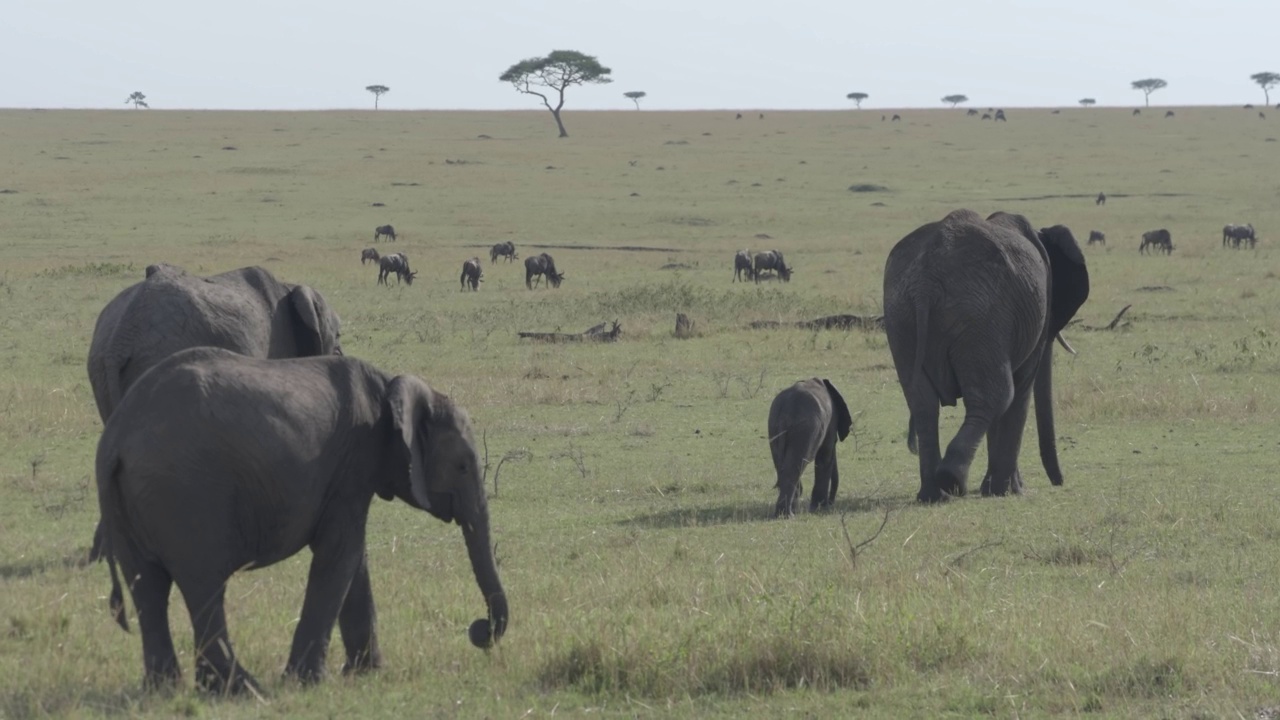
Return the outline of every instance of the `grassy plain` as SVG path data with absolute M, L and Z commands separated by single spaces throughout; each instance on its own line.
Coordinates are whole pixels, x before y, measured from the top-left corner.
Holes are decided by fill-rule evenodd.
M 522 717 L 573 716 L 1038 717 L 1235 717 L 1280 701 L 1280 539 L 1277 424 L 1280 399 L 1276 314 L 1280 306 L 1280 123 L 1237 108 L 1179 108 L 1175 119 L 1105 109 L 1015 110 L 999 125 L 951 111 L 903 111 L 903 123 L 882 122 L 880 111 L 731 113 L 567 113 L 568 139 L 558 139 L 547 113 L 0 111 L 0 191 L 0 256 L 0 716 L 273 716 Z M 322 291 L 343 317 L 345 350 L 393 372 L 418 373 L 469 408 L 492 463 L 522 448 L 532 457 L 505 461 L 491 506 L 513 623 L 501 647 L 487 655 L 469 647 L 464 628 L 483 608 L 457 531 L 399 504 L 374 505 L 368 546 L 388 668 L 304 690 L 278 681 L 301 600 L 307 555 L 235 578 L 228 598 L 231 632 L 245 665 L 271 684 L 266 701 L 142 694 L 139 638 L 119 632 L 107 613 L 105 567 L 80 567 L 97 513 L 91 461 L 100 429 L 83 363 L 98 310 L 158 260 L 208 274 L 255 263 Z M 901 236 L 957 207 L 1024 212 L 1036 225 L 1067 224 L 1082 242 L 1096 228 L 1110 243 L 1086 249 L 1094 291 L 1068 335 L 1080 354 L 1057 362 L 1058 429 L 1066 486 L 1050 488 L 1029 440 L 1026 497 L 915 506 L 916 460 L 904 448 L 905 409 L 881 332 L 744 329 L 748 322 L 879 311 L 883 258 Z M 836 513 L 766 521 L 776 493 L 763 426 L 773 393 L 812 374 L 831 378 L 857 415 L 854 436 L 839 448 L 844 479 Z M 358 254 L 381 223 L 394 223 L 419 278 L 412 287 L 379 288 Z M 562 289 L 526 291 L 520 265 L 489 265 L 487 247 L 509 238 L 524 256 L 546 246 L 567 276 Z M 731 254 L 742 247 L 783 249 L 796 271 L 791 284 L 732 285 Z M 618 319 L 625 334 L 616 345 L 538 345 L 516 339 L 517 330 L 575 330 Z M 1221 249 L 1221 225 L 1250 221 L 1262 239 L 1253 252 Z M 1177 248 L 1170 258 L 1137 255 L 1141 231 L 1169 227 Z M 458 292 L 460 263 L 482 255 L 486 279 L 479 294 Z M 188 673 L 191 647 L 186 609 L 174 602 L 175 635 Z M 699 336 L 673 339 L 674 313 L 690 314 Z M 1128 304 L 1127 322 L 1115 331 L 1090 331 Z

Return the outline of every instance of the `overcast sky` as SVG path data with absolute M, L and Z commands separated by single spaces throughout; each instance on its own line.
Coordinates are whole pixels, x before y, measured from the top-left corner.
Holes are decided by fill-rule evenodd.
M 1262 103 L 1264 94 L 1248 77 L 1260 71 L 1280 71 L 1280 0 L 1043 0 L 773 0 L 362 0 L 354 3 L 331 0 L 10 0 L 0 23 L 0 107 L 121 107 L 130 91 L 143 91 L 154 108 L 267 109 L 363 108 L 373 105 L 366 85 L 383 84 L 392 89 L 380 102 L 386 109 L 528 109 L 541 107 L 496 78 L 509 66 L 522 59 L 565 48 L 593 55 L 612 70 L 613 84 L 570 89 L 568 109 L 629 109 L 623 91 L 645 90 L 644 108 L 677 110 L 711 108 L 829 109 L 850 107 L 847 92 L 867 92 L 866 107 L 939 107 L 942 95 L 965 93 L 974 106 L 1069 106 L 1082 97 L 1095 97 L 1100 105 L 1141 105 L 1143 95 L 1129 87 L 1132 80 L 1159 76 L 1169 85 L 1151 96 L 1153 105 Z

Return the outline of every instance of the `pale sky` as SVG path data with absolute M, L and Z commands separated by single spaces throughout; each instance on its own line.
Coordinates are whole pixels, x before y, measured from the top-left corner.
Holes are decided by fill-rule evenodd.
M 335 0 L 7 0 L 0 23 L 0 107 L 122 108 L 130 91 L 143 91 L 155 109 L 313 109 L 373 107 L 367 84 L 390 86 L 380 105 L 386 109 L 542 109 L 538 103 L 496 79 L 512 63 L 559 49 L 584 51 L 612 69 L 613 84 L 570 89 L 566 109 L 631 109 L 623 91 L 646 91 L 645 109 L 837 109 L 851 107 L 847 92 L 867 92 L 864 107 L 941 107 L 943 95 L 966 94 L 974 107 L 1061 106 L 1092 96 L 1102 105 L 1141 106 L 1143 93 L 1130 89 L 1130 81 L 1151 77 L 1165 78 L 1169 86 L 1151 95 L 1152 105 L 1262 104 L 1263 92 L 1248 76 L 1261 71 L 1280 72 L 1280 0 L 1045 0 L 773 0 L 367 0 L 341 3 Z

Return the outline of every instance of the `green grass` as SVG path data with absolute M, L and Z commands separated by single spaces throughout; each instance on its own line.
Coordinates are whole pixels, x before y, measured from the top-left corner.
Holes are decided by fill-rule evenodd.
M 0 716 L 322 716 L 503 717 L 573 715 L 964 717 L 1234 717 L 1280 701 L 1280 535 L 1275 520 L 1280 349 L 1277 345 L 1280 129 L 1239 108 L 1181 108 L 1174 120 L 1103 109 L 1015 110 L 998 126 L 952 111 L 905 111 L 903 123 L 880 122 L 879 112 L 774 113 L 735 122 L 732 113 L 582 112 L 565 117 L 573 138 L 558 140 L 547 113 L 309 113 L 0 111 L 1 188 L 0 254 Z M 269 685 L 266 702 L 142 693 L 139 637 L 121 633 L 108 615 L 106 568 L 80 566 L 97 514 L 91 461 L 101 429 L 83 366 L 96 315 L 107 301 L 159 260 L 207 274 L 255 263 L 321 290 L 342 316 L 344 349 L 389 371 L 418 373 L 468 408 L 495 464 L 509 452 L 491 508 L 513 622 L 502 646 L 487 655 L 470 648 L 464 628 L 483 609 L 457 532 L 401 504 L 375 504 L 368 544 L 387 668 L 303 690 L 278 679 L 301 602 L 307 556 L 233 578 L 227 600 L 232 637 L 245 665 Z M 1023 212 L 1036 224 L 1105 231 L 1110 245 L 1086 248 L 1094 289 L 1068 337 L 1080 353 L 1055 367 L 1064 488 L 1050 488 L 1028 439 L 1026 497 L 916 506 L 916 460 L 904 449 L 905 408 L 883 334 L 873 331 L 746 330 L 747 322 L 879 312 L 883 261 L 898 238 L 957 207 Z M 776 497 L 764 430 L 768 404 L 779 389 L 812 374 L 832 379 L 857 415 L 854 435 L 839 449 L 844 479 L 835 514 L 766 521 Z M 413 287 L 380 288 L 358 254 L 382 223 L 394 223 L 419 278 Z M 567 277 L 561 290 L 525 290 L 521 263 L 490 265 L 487 247 L 511 239 L 523 258 L 545 245 Z M 781 248 L 796 271 L 791 284 L 732 285 L 734 250 Z M 542 345 L 516 339 L 518 330 L 575 332 L 617 319 L 625 333 L 616 345 Z M 1221 225 L 1251 221 L 1261 237 L 1256 251 L 1221 250 Z M 1169 258 L 1137 255 L 1142 231 L 1168 227 L 1177 249 Z M 458 292 L 460 264 L 474 254 L 485 258 L 481 293 Z M 191 672 L 189 620 L 176 595 L 172 617 L 185 671 Z M 696 321 L 694 339 L 672 337 L 677 311 Z M 1133 303 L 1119 330 L 1090 331 Z

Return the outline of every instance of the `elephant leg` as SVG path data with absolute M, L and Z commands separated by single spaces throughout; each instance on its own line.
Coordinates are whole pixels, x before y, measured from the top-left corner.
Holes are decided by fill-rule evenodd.
M 92 563 L 101 560 L 106 557 L 107 549 L 106 551 L 107 543 L 106 532 L 101 518 L 96 526 L 88 558 L 88 562 Z
M 917 392 L 921 397 L 908 397 L 910 414 L 909 431 L 914 430 L 918 455 L 921 483 L 916 500 L 923 502 L 935 502 L 946 499 L 946 493 L 937 483 L 937 471 L 941 458 L 938 429 L 940 404 L 936 394 L 929 387 Z
M 228 634 L 225 612 L 225 590 L 227 577 L 208 578 L 196 580 L 179 579 L 178 584 L 183 593 L 191 617 L 194 633 L 196 662 L 195 678 L 197 686 L 213 693 L 224 694 L 240 694 L 247 690 L 260 695 L 262 686 L 237 662 Z
M 348 514 L 341 517 L 332 517 L 322 520 L 322 527 L 330 531 L 322 533 L 312 544 L 313 558 L 310 567 L 304 602 L 294 636 L 285 675 L 296 677 L 304 683 L 312 683 L 320 680 L 323 676 L 328 647 L 334 625 L 364 558 L 364 524 L 359 518 Z M 352 616 L 360 611 L 352 609 Z
M 377 619 L 368 570 L 367 554 L 362 557 L 342 605 L 338 618 L 340 632 L 346 650 L 347 658 L 343 668 L 344 673 L 358 672 L 381 668 L 382 660 L 376 632 Z
M 173 580 L 163 567 L 153 563 L 144 563 L 137 567 L 122 560 L 121 565 L 126 577 L 132 580 L 129 585 L 137 612 L 143 647 L 144 675 L 144 685 L 152 689 L 174 685 L 179 681 L 181 673 L 173 643 L 168 613 L 169 601 Z
M 1014 399 L 1013 377 L 1007 368 L 994 370 L 998 375 L 995 380 L 966 393 L 964 399 L 966 414 L 959 430 L 948 446 L 946 453 L 937 471 L 937 484 L 940 489 L 953 495 L 964 495 L 967 491 L 967 478 L 969 469 L 981 441 L 993 424 L 1007 412 Z
M 838 470 L 836 456 L 833 448 L 825 453 L 819 456 L 815 462 L 815 481 L 811 495 L 810 512 L 814 512 L 820 509 L 830 509 L 833 505 L 838 484 Z
M 1019 380 L 1017 389 L 1008 409 L 992 424 L 988 437 L 988 468 L 980 489 L 983 496 L 1001 496 L 1010 493 L 1021 494 L 1024 486 L 1018 467 L 1018 460 L 1031 398 L 1030 389 L 1035 376 L 1029 375 Z

